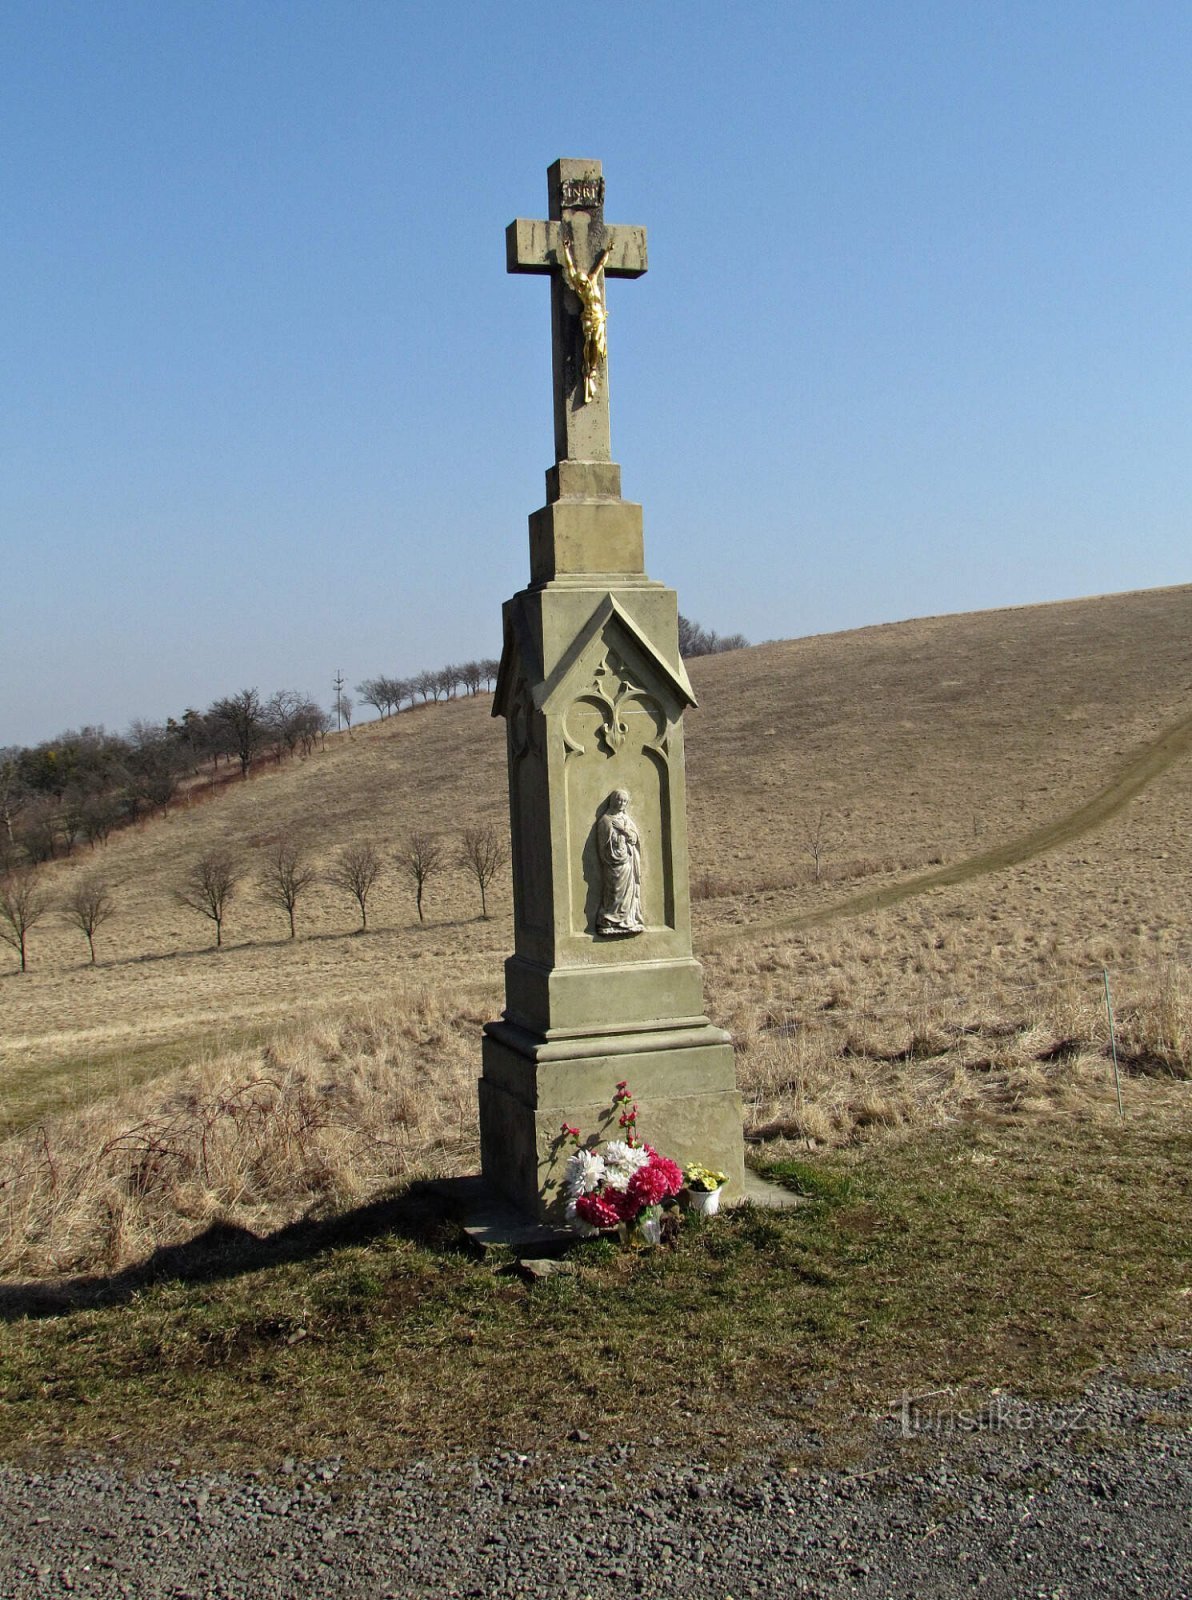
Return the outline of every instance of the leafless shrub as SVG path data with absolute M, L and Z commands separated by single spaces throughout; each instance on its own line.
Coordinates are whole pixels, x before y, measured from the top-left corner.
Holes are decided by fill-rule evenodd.
M 505 865 L 507 852 L 504 838 L 494 824 L 489 823 L 463 829 L 456 863 L 472 875 L 478 884 L 482 903 L 482 918 L 487 919 L 486 892 Z
M 367 901 L 382 871 L 382 863 L 374 846 L 369 841 L 343 847 L 327 875 L 327 882 L 332 886 L 350 895 L 357 903 L 361 916 L 361 932 L 367 930 Z
M 425 888 L 429 881 L 447 866 L 449 859 L 445 845 L 440 839 L 422 830 L 413 830 L 406 838 L 399 850 L 397 856 L 399 867 L 414 884 L 419 921 L 424 922 L 423 897 Z
M 822 878 L 822 869 L 824 857 L 835 847 L 835 841 L 827 831 L 828 813 L 821 810 L 813 824 L 808 825 L 804 834 L 804 847 L 812 860 L 815 883 L 819 883 Z
M 179 904 L 200 914 L 212 921 L 215 927 L 215 946 L 220 949 L 222 942 L 222 929 L 227 907 L 235 893 L 241 877 L 241 872 L 236 862 L 227 852 L 211 851 L 199 857 L 194 863 L 183 881 L 174 892 Z
M 107 881 L 95 876 L 89 876 L 77 883 L 62 903 L 62 911 L 69 922 L 80 930 L 87 939 L 90 955 L 90 964 L 95 965 L 96 959 L 94 937 L 98 929 L 114 916 L 115 904 Z
M 295 938 L 295 913 L 297 902 L 318 876 L 316 869 L 305 859 L 300 845 L 292 839 L 282 839 L 272 850 L 260 877 L 260 887 L 267 901 L 287 913 L 291 939 Z
M 19 953 L 21 973 L 27 971 L 27 934 L 44 917 L 50 906 L 49 898 L 34 868 L 16 868 L 0 880 L 0 937 Z

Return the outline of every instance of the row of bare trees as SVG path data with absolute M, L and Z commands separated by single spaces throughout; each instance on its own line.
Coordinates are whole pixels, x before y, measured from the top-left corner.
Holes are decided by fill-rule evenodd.
M 410 706 L 432 700 L 453 698 L 461 691 L 471 695 L 478 694 L 482 687 L 493 687 L 500 663 L 495 659 L 487 658 L 459 664 L 450 664 L 438 670 L 429 670 L 404 678 L 380 675 L 363 680 L 355 689 L 362 702 L 375 708 L 382 720 L 398 711 L 408 702 Z
M 257 885 L 263 897 L 287 917 L 290 938 L 296 938 L 298 906 L 308 889 L 320 881 L 350 897 L 359 909 L 361 933 L 368 929 L 368 903 L 378 882 L 391 865 L 412 885 L 419 922 L 425 922 L 424 899 L 429 884 L 450 868 L 464 871 L 475 881 L 481 899 L 481 917 L 487 920 L 487 893 L 507 862 L 505 839 L 492 823 L 465 828 L 454 840 L 419 829 L 409 832 L 388 859 L 371 840 L 344 845 L 328 867 L 320 872 L 298 842 L 284 838 L 273 847 L 257 875 Z M 222 944 L 222 928 L 229 902 L 249 873 L 245 865 L 229 852 L 211 852 L 197 858 L 175 896 L 180 903 L 213 921 L 217 948 Z
M 297 936 L 297 912 L 309 888 L 321 882 L 347 895 L 358 907 L 361 933 L 367 930 L 369 901 L 380 879 L 393 867 L 412 887 L 420 923 L 425 921 L 424 901 L 429 884 L 449 870 L 462 870 L 478 885 L 482 918 L 487 919 L 487 895 L 508 861 L 505 837 L 492 823 L 465 828 L 452 839 L 417 829 L 409 832 L 389 857 L 370 841 L 344 845 L 327 868 L 319 869 L 301 844 L 289 838 L 277 842 L 256 866 L 230 851 L 211 850 L 196 858 L 173 892 L 176 902 L 212 922 L 219 949 L 229 906 L 248 881 L 254 881 L 263 898 L 286 916 L 291 939 Z M 96 962 L 95 936 L 117 911 L 112 886 L 98 874 L 84 877 L 57 901 L 51 896 L 37 867 L 24 865 L 0 877 L 0 937 L 18 953 L 21 972 L 28 970 L 28 933 L 51 912 L 56 912 L 87 938 L 91 964 Z

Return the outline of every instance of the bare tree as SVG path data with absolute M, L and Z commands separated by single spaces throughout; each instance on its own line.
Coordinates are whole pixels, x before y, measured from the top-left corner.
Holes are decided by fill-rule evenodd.
M 198 857 L 180 886 L 174 892 L 178 903 L 212 920 L 216 931 L 215 946 L 220 949 L 222 942 L 222 926 L 228 904 L 232 898 L 242 875 L 239 866 L 228 853 L 220 851 L 213 851 Z
M 129 747 L 125 765 L 127 775 L 126 796 L 131 815 L 135 818 L 143 810 L 159 809 L 163 815 L 177 792 L 186 763 L 185 753 L 165 726 L 136 719 L 130 726 L 127 743 Z
M 79 809 L 79 824 L 86 841 L 93 846 L 105 842 L 121 818 L 121 808 L 118 798 L 113 794 L 98 794 L 86 797 Z
M 367 842 L 343 847 L 327 876 L 327 882 L 353 897 L 357 902 L 362 918 L 361 932 L 367 930 L 367 901 L 382 871 L 382 863 L 373 845 Z
M 260 887 L 266 899 L 288 915 L 291 940 L 296 937 L 295 912 L 297 902 L 319 875 L 304 857 L 301 846 L 293 840 L 283 839 L 273 849 L 260 876 Z
M 463 829 L 456 863 L 470 873 L 477 880 L 482 902 L 482 918 L 487 919 L 486 891 L 505 865 L 506 849 L 501 832 L 491 823 Z
M 344 723 L 351 738 L 352 718 L 354 707 L 354 702 L 350 695 L 341 693 L 339 697 L 338 709 Z
M 267 722 L 264 709 L 258 691 L 254 688 L 243 690 L 214 702 L 208 714 L 218 729 L 218 739 L 223 748 L 234 751 L 240 762 L 242 777 L 247 778 L 252 761 L 267 734 Z
M 390 687 L 390 680 L 383 676 L 379 676 L 372 678 L 367 678 L 355 687 L 362 704 L 374 706 L 382 721 L 392 711 L 392 697 Z
M 331 719 L 327 712 L 312 700 L 306 700 L 296 714 L 294 727 L 297 739 L 301 746 L 304 759 L 312 754 L 316 742 L 330 729 Z
M 18 838 L 30 862 L 36 865 L 54 859 L 60 839 L 64 842 L 68 831 L 65 811 L 60 802 L 50 795 L 38 795 L 26 808 Z
M 835 846 L 835 841 L 825 831 L 829 813 L 821 810 L 813 827 L 808 826 L 804 836 L 804 846 L 812 860 L 815 880 L 818 884 L 822 878 L 823 859 Z
M 284 753 L 288 753 L 292 758 L 301 739 L 303 714 L 310 705 L 310 698 L 295 690 L 278 690 L 268 699 L 263 712 L 263 734 L 272 743 L 275 759 L 279 765 Z
M 90 964 L 96 964 L 94 937 L 97 930 L 114 915 L 115 905 L 109 887 L 103 879 L 93 876 L 82 879 L 64 900 L 62 910 L 68 921 L 82 932 L 87 939 L 90 952 Z
M 0 937 L 19 953 L 21 973 L 27 971 L 27 933 L 48 911 L 50 904 L 49 898 L 34 869 L 26 867 L 9 872 L 0 882 Z
M 408 834 L 399 850 L 397 859 L 400 868 L 415 886 L 417 908 L 420 922 L 424 922 L 423 905 L 423 893 L 428 882 L 448 865 L 449 859 L 444 843 L 434 836 L 421 830 L 415 830 Z

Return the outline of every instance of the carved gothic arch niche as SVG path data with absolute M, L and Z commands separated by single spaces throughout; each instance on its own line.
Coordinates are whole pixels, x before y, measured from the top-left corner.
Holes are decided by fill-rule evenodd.
M 564 746 L 569 888 L 569 933 L 606 940 L 595 931 L 602 884 L 595 829 L 613 790 L 624 789 L 631 795 L 629 810 L 642 838 L 642 912 L 646 930 L 675 927 L 675 906 L 670 759 L 672 719 L 678 711 L 631 639 L 618 638 L 616 623 L 607 625 L 569 676 L 570 696 L 560 723 Z M 607 942 L 632 945 L 633 939 Z

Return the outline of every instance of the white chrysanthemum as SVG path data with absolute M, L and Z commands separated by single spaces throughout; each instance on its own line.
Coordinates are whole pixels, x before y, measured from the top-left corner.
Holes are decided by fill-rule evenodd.
M 600 1230 L 579 1217 L 576 1210 L 576 1199 L 571 1199 L 567 1204 L 565 1214 L 567 1224 L 583 1236 L 598 1234 Z
M 610 1187 L 623 1192 L 634 1173 L 648 1163 L 649 1157 L 642 1147 L 632 1147 L 624 1141 L 614 1140 L 604 1145 L 604 1181 Z
M 606 1165 L 604 1159 L 596 1152 L 586 1149 L 579 1149 L 569 1158 L 565 1171 L 565 1185 L 567 1194 L 573 1199 L 594 1191 L 604 1177 Z

